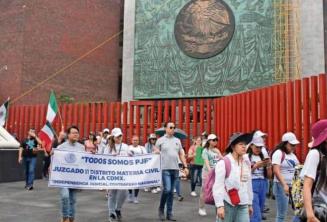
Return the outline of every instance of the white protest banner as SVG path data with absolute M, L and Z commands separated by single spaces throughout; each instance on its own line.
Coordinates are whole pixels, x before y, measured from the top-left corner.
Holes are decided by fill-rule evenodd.
M 154 154 L 141 155 L 129 157 L 130 156 L 117 156 L 93 154 L 79 152 L 59 151 L 54 151 L 51 164 L 51 170 L 49 182 L 49 187 L 63 187 L 83 189 L 131 189 L 160 186 L 161 184 L 161 160 L 160 155 Z

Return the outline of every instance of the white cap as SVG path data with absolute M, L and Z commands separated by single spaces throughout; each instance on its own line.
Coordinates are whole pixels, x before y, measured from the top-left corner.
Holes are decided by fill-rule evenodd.
M 254 133 L 253 138 L 267 136 L 267 134 L 259 130 L 258 130 Z
M 103 133 L 107 132 L 108 133 L 111 131 L 107 128 L 105 128 L 104 130 L 103 128 Z
M 283 134 L 282 138 L 282 142 L 288 142 L 293 145 L 296 145 L 300 143 L 297 139 L 294 133 L 290 132 L 286 132 L 288 133 Z
M 211 140 L 218 139 L 218 137 L 214 134 L 210 134 L 207 139 L 207 140 Z
M 123 134 L 120 128 L 115 128 L 113 129 L 112 130 L 111 135 L 115 137 L 119 137 L 119 136 L 123 135 Z
M 156 134 L 153 133 L 149 135 L 149 139 L 157 139 L 157 138 Z
M 263 138 L 261 137 L 253 137 L 252 142 L 251 140 L 250 144 L 253 144 L 258 147 L 263 147 L 265 145 L 264 142 Z

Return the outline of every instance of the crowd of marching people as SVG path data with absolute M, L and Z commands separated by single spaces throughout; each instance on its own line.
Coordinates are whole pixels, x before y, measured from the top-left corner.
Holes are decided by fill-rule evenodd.
M 265 213 L 270 210 L 265 204 L 267 195 L 272 187 L 276 208 L 276 222 L 286 221 L 286 217 L 290 202 L 294 211 L 293 221 L 327 222 L 327 120 L 321 120 L 312 125 L 311 134 L 313 139 L 309 146 L 310 150 L 302 166 L 294 153 L 296 146 L 301 143 L 291 131 L 282 135 L 280 142 L 275 148 L 269 149 L 266 144 L 267 134 L 259 130 L 255 130 L 250 133 L 233 133 L 226 148 L 218 147 L 219 135 L 202 133 L 202 135 L 194 138 L 186 154 L 183 148 L 181 140 L 174 136 L 176 125 L 172 122 L 164 123 L 165 134 L 159 138 L 154 134 L 150 134 L 145 145 L 140 145 L 139 135 L 134 135 L 130 140 L 130 145 L 123 143 L 123 133 L 120 128 L 106 129 L 97 134 L 91 132 L 88 138 L 83 141 L 79 140 L 79 129 L 73 125 L 65 131 L 60 132 L 53 142 L 53 150 L 44 150 L 44 177 L 48 177 L 50 158 L 54 149 L 67 151 L 120 156 L 128 156 L 148 154 L 161 154 L 162 187 L 150 187 L 143 190 L 146 192 L 161 193 L 160 203 L 158 207 L 158 216 L 160 220 L 176 221 L 173 212 L 174 191 L 179 201 L 183 201 L 180 183 L 181 178 L 189 175 L 190 183 L 190 194 L 198 203 L 198 214 L 203 217 L 207 216 L 206 208 L 214 206 L 216 210 L 216 222 L 260 222 L 266 219 Z M 26 139 L 22 142 L 18 158 L 18 163 L 24 163 L 26 170 L 26 189 L 32 191 L 37 152 L 43 151 L 42 144 L 34 129 L 30 129 Z M 129 190 L 116 190 L 107 190 L 109 221 L 119 221 L 123 218 L 122 210 L 126 200 L 131 203 L 139 203 L 139 189 Z M 76 189 L 60 188 L 62 222 L 73 222 L 75 217 Z

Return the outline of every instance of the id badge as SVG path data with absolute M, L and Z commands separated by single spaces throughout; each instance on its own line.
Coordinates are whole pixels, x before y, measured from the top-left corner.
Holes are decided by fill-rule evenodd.
M 249 180 L 250 172 L 250 171 L 249 167 L 245 166 L 246 167 L 242 167 L 242 169 L 241 176 L 242 174 L 241 178 L 241 182 L 247 182 Z

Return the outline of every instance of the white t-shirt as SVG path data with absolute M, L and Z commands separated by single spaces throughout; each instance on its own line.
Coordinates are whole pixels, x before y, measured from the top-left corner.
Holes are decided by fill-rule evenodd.
M 139 145 L 136 147 L 135 147 L 132 145 L 130 145 L 129 148 L 129 150 L 132 154 L 137 155 L 147 154 L 147 152 L 145 148 L 145 147 Z
M 318 167 L 320 161 L 320 157 L 319 152 L 317 149 L 312 149 L 314 150 L 310 150 L 307 156 L 302 170 L 300 175 L 303 179 L 305 175 L 306 176 L 311 178 L 315 181 Z M 324 190 L 317 191 L 315 188 L 314 195 L 315 196 L 320 196 L 327 204 L 327 192 L 323 191 Z
M 264 167 L 260 167 L 262 168 L 258 168 L 253 171 L 252 172 L 252 179 L 265 179 L 264 172 Z M 247 158 L 249 158 L 249 160 L 251 163 L 251 165 L 253 165 L 257 162 L 258 162 L 262 161 L 260 157 L 261 156 L 259 156 L 252 154 L 251 159 L 250 159 L 248 154 L 247 153 Z
M 116 154 L 121 156 L 125 156 L 132 155 L 132 154 L 129 149 L 128 145 L 124 143 L 120 143 L 122 144 L 115 144 L 116 152 L 113 150 L 111 150 L 109 146 L 105 146 L 107 147 L 105 148 L 103 154 L 110 154 L 114 155 Z
M 275 165 L 280 165 L 280 168 L 281 174 L 284 178 L 285 182 L 289 185 L 291 185 L 295 170 L 295 166 L 299 164 L 299 162 L 295 154 L 294 153 L 286 154 L 285 152 L 285 158 L 283 162 L 282 161 L 283 152 L 280 150 L 276 150 L 278 151 L 275 151 L 272 157 L 272 164 Z M 279 182 L 279 181 L 275 175 L 274 180 L 274 182 Z
M 263 155 L 264 158 L 269 158 L 269 155 L 267 150 L 266 147 L 262 147 L 261 151 Z

